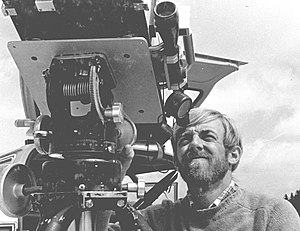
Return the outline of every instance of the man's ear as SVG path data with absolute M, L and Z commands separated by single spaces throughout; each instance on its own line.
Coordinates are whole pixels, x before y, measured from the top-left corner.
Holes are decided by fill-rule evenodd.
M 242 154 L 242 149 L 238 146 L 236 146 L 230 150 L 227 156 L 227 157 L 229 164 L 234 165 L 238 163 L 240 159 Z

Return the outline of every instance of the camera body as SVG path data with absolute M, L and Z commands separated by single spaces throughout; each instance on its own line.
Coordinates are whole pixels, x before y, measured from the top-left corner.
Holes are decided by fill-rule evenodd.
M 20 82 L 26 119 L 16 120 L 16 127 L 29 127 L 27 134 L 31 136 L 24 147 L 3 155 L 1 169 L 0 208 L 8 216 L 19 217 L 33 213 L 39 213 L 41 218 L 38 225 L 40 230 L 52 227 L 60 231 L 55 218 L 60 215 L 68 216 L 63 226 L 68 226 L 72 220 L 81 219 L 92 221 L 90 212 L 109 209 L 116 210 L 127 208 L 128 192 L 133 191 L 141 198 L 145 193 L 145 182 L 137 178 L 137 174 L 174 169 L 172 150 L 165 148 L 166 142 L 171 140 L 173 131 L 167 118 L 171 117 L 179 123 L 186 121 L 190 108 L 200 106 L 217 81 L 236 70 L 243 62 L 196 54 L 194 52 L 191 29 L 179 27 L 179 15 L 177 7 L 173 2 L 160 2 L 152 1 L 150 7 L 142 1 L 132 0 L 103 1 L 63 0 L 47 1 L 43 0 L 3 0 L 3 13 L 10 16 L 22 41 L 9 41 L 8 48 L 20 72 Z M 127 173 L 134 182 L 129 185 L 122 184 L 120 155 L 126 144 L 132 145 L 135 152 L 135 157 Z M 183 53 L 178 43 L 179 37 L 183 38 Z M 185 93 L 192 90 L 193 98 Z M 146 18 L 146 10 L 151 15 Z

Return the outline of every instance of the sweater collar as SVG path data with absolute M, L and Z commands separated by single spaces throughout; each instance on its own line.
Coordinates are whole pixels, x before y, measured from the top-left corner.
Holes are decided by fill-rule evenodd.
M 200 211 L 209 209 L 214 208 L 219 206 L 221 202 L 222 202 L 227 198 L 229 197 L 237 191 L 238 187 L 238 186 L 234 180 L 231 180 L 231 182 L 229 186 L 214 200 L 212 204 L 210 204 L 207 208 L 201 209 L 197 209 L 195 208 L 195 204 L 193 200 L 192 199 L 191 194 L 188 192 L 186 197 L 188 202 L 189 207 L 197 211 Z

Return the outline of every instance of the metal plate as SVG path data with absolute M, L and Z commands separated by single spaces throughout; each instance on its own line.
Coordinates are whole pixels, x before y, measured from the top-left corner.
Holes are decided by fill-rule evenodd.
M 34 176 L 30 168 L 25 165 L 21 164 L 14 164 L 12 165 L 2 166 L 1 172 L 0 189 L 0 207 L 2 212 L 6 215 L 12 217 L 19 217 L 24 215 L 28 213 L 31 208 L 31 199 L 30 195 L 24 195 L 16 190 L 19 186 L 24 185 L 28 187 L 35 186 L 36 184 Z
M 5 13 L 10 16 L 21 40 L 33 40 L 37 38 L 42 40 L 65 39 L 77 39 L 122 37 L 126 36 L 143 37 L 148 39 L 148 34 L 145 16 L 143 10 L 138 10 L 135 4 L 141 1 L 137 0 L 74 0 L 3 0 Z
M 51 115 L 47 104 L 46 95 L 46 84 L 42 74 L 50 66 L 52 58 L 60 55 L 73 54 L 92 53 L 96 52 L 105 54 L 111 66 L 116 82 L 116 88 L 113 90 L 115 102 L 120 102 L 124 105 L 124 110 L 131 120 L 135 123 L 157 123 L 159 117 L 162 113 L 162 108 L 154 74 L 151 60 L 147 42 L 144 38 L 115 38 L 111 39 L 93 39 L 71 40 L 24 41 L 14 41 L 8 43 L 8 47 L 19 69 L 21 75 L 32 96 L 39 108 L 42 114 Z
M 189 68 L 187 72 L 188 80 L 188 85 L 189 89 L 199 91 L 201 95 L 200 99 L 195 106 L 197 107 L 201 105 L 208 95 L 216 83 L 223 78 L 233 72 L 238 70 L 239 66 L 247 64 L 247 63 L 239 61 L 227 59 L 211 56 L 199 54 L 195 54 L 195 61 Z

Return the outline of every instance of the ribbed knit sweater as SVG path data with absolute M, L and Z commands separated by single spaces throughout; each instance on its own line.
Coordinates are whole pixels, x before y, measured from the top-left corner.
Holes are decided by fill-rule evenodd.
M 208 231 L 214 231 L 218 230 L 223 231 L 235 231 L 239 230 L 248 231 L 252 230 L 259 231 L 273 231 L 277 230 L 288 231 L 300 231 L 300 219 L 294 207 L 287 201 L 283 199 L 276 199 L 261 195 L 251 193 L 239 188 L 236 192 L 226 199 L 217 207 L 201 210 L 192 210 L 189 206 L 187 198 L 182 199 L 175 203 L 169 201 L 165 201 L 161 204 L 148 207 L 143 213 L 150 226 L 152 227 L 153 231 L 180 231 L 184 230 L 189 231 L 199 231 L 203 230 Z
M 199 210 L 194 210 L 190 208 L 188 199 L 186 197 L 174 203 L 168 200 L 164 200 L 161 204 L 150 206 L 141 212 L 153 231 L 300 231 L 300 219 L 294 207 L 286 200 L 278 198 L 273 198 L 263 195 L 251 193 L 238 187 L 236 192 L 221 202 L 219 206 L 207 209 Z M 115 224 L 110 226 L 108 230 L 120 230 L 119 226 Z

